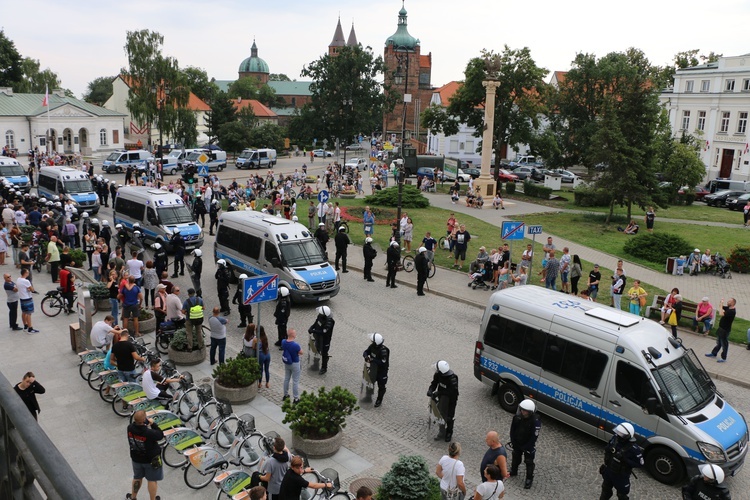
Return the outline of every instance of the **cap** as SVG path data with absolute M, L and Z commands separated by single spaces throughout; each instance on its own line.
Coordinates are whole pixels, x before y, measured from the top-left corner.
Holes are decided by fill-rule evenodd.
M 399 245 L 397 241 L 392 241 L 390 244 L 390 246 L 394 246 L 398 247 Z
M 165 289 L 168 287 L 165 284 L 159 283 L 156 287 L 157 290 Z
M 374 240 L 370 237 L 368 237 L 365 239 L 365 243 L 372 243 L 373 241 Z
M 700 251 L 697 247 L 696 249 L 695 247 L 694 252 L 696 252 L 700 253 Z
M 709 302 L 709 297 L 703 297 L 702 300 L 702 302 Z
M 594 265 L 595 268 L 599 267 L 601 267 L 597 264 Z

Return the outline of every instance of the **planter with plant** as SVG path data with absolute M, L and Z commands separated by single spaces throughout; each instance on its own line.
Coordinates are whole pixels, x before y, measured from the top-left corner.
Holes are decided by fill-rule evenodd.
M 85 252 L 79 249 L 72 249 L 69 251 L 69 255 L 74 263 L 73 267 L 78 268 L 84 268 L 84 263 L 87 264 L 88 262 L 88 258 Z
M 441 496 L 439 480 L 431 474 L 426 461 L 423 457 L 416 455 L 402 456 L 393 464 L 391 468 L 382 478 L 381 485 L 377 492 L 376 500 L 388 500 L 392 499 L 407 500 L 440 500 Z
M 312 457 L 324 457 L 334 455 L 341 446 L 346 418 L 359 408 L 357 404 L 357 398 L 348 390 L 337 385 L 328 392 L 325 387 L 319 388 L 318 393 L 304 391 L 296 404 L 289 400 L 284 401 L 282 409 L 285 413 L 283 423 L 288 424 L 293 433 L 292 442 L 294 448 Z
M 206 354 L 206 350 L 205 346 L 201 347 L 198 340 L 198 335 L 202 335 L 200 329 L 194 329 L 193 336 L 193 346 L 188 346 L 186 331 L 183 327 L 176 331 L 170 343 L 168 350 L 168 357 L 177 364 L 186 365 L 195 365 L 201 363 L 205 358 Z
M 97 308 L 100 311 L 110 311 L 111 309 L 109 290 L 104 284 L 100 283 L 96 283 L 88 286 L 88 290 L 90 294 L 92 300 L 96 302 Z
M 139 321 L 139 332 L 142 334 L 154 332 L 156 329 L 156 319 L 153 313 L 149 311 L 144 308 L 141 308 L 138 319 Z
M 214 383 L 214 393 L 216 398 L 225 399 L 233 403 L 244 403 L 253 400 L 257 394 L 257 382 L 261 375 L 259 363 L 256 358 L 243 356 L 241 352 L 236 358 L 229 358 L 224 364 L 220 364 L 215 367 L 213 371 Z

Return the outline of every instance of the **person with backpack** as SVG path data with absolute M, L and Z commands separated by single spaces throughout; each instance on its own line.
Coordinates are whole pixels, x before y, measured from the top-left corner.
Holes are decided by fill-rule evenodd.
M 188 297 L 183 304 L 182 308 L 182 312 L 187 318 L 185 325 L 187 341 L 188 346 L 194 346 L 193 333 L 193 328 L 195 326 L 199 349 L 204 348 L 204 341 L 201 326 L 204 321 L 204 312 L 205 306 L 201 297 L 197 297 L 195 289 L 191 288 L 188 291 Z

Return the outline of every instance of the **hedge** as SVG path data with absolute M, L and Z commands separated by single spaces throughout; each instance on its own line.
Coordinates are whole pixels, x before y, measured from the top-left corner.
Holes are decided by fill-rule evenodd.
M 548 200 L 553 192 L 552 188 L 541 186 L 528 181 L 524 181 L 524 194 L 528 196 L 535 197 Z

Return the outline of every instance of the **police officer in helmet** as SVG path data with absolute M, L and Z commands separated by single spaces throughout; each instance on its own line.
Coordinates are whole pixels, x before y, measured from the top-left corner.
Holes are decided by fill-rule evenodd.
M 322 375 L 326 373 L 329 358 L 328 353 L 329 352 L 332 334 L 335 324 L 330 307 L 326 306 L 321 306 L 317 308 L 318 315 L 313 325 L 309 328 L 308 332 L 314 337 L 316 349 L 321 356 L 322 362 L 319 374 Z
M 388 379 L 388 375 L 390 356 L 390 349 L 384 345 L 384 339 L 380 333 L 372 333 L 368 336 L 371 342 L 367 349 L 363 352 L 363 358 L 375 368 L 375 380 L 377 381 L 378 391 L 374 407 L 381 407 L 383 397 L 386 391 L 386 386 Z
M 731 500 L 731 496 L 728 488 L 722 483 L 725 476 L 724 472 L 719 465 L 711 464 L 704 464 L 699 467 L 700 474 L 692 477 L 688 483 L 682 487 L 682 492 L 683 500 Z
M 625 421 L 613 429 L 614 435 L 606 446 L 604 462 L 599 471 L 603 478 L 600 500 L 609 500 L 612 496 L 612 488 L 616 489 L 618 500 L 629 500 L 630 478 L 633 468 L 644 466 L 642 450 L 635 442 L 635 434 L 633 425 Z
M 249 323 L 253 323 L 252 306 L 251 304 L 244 305 L 243 286 L 243 280 L 248 278 L 248 275 L 243 273 L 239 276 L 237 288 L 232 300 L 232 304 L 237 304 L 240 317 L 240 324 L 236 327 L 241 328 L 246 328 Z
M 167 259 L 168 259 L 166 250 L 161 243 L 156 242 L 151 246 L 154 251 L 154 266 L 158 277 L 161 279 L 162 274 L 167 268 L 168 263 Z
M 222 313 L 226 316 L 230 315 L 229 296 L 229 286 L 231 277 L 231 273 L 227 268 L 227 263 L 223 258 L 216 261 L 217 266 L 217 270 L 215 274 L 215 278 L 217 281 L 217 289 Z
M 197 297 L 202 297 L 202 293 L 201 278 L 203 265 L 202 260 L 202 250 L 198 249 L 195 249 L 191 252 L 194 257 L 192 264 L 188 265 L 188 270 L 194 287 L 196 291 Z
M 428 397 L 432 398 L 437 400 L 438 409 L 445 423 L 440 425 L 439 432 L 435 440 L 444 439 L 446 443 L 451 441 L 453 433 L 455 411 L 459 394 L 458 385 L 458 377 L 450 368 L 448 362 L 441 360 L 434 364 L 435 372 L 427 393 Z
M 179 229 L 175 229 L 171 238 L 170 239 L 170 244 L 174 252 L 174 270 L 172 278 L 177 278 L 179 269 L 179 275 L 184 275 L 184 269 L 185 267 L 184 258 L 186 250 L 186 243 Z
M 535 466 L 534 460 L 536 451 L 535 446 L 541 427 L 541 421 L 536 411 L 536 405 L 531 399 L 526 399 L 520 403 L 517 412 L 512 421 L 510 431 L 510 439 L 512 446 L 512 461 L 510 473 L 511 476 L 517 476 L 522 457 L 526 466 L 526 476 L 524 488 L 528 489 L 532 486 Z
M 287 339 L 287 325 L 291 310 L 291 301 L 289 295 L 289 289 L 286 287 L 280 287 L 279 290 L 276 307 L 274 312 L 275 324 L 277 325 L 278 339 L 274 345 L 281 349 L 282 340 Z

